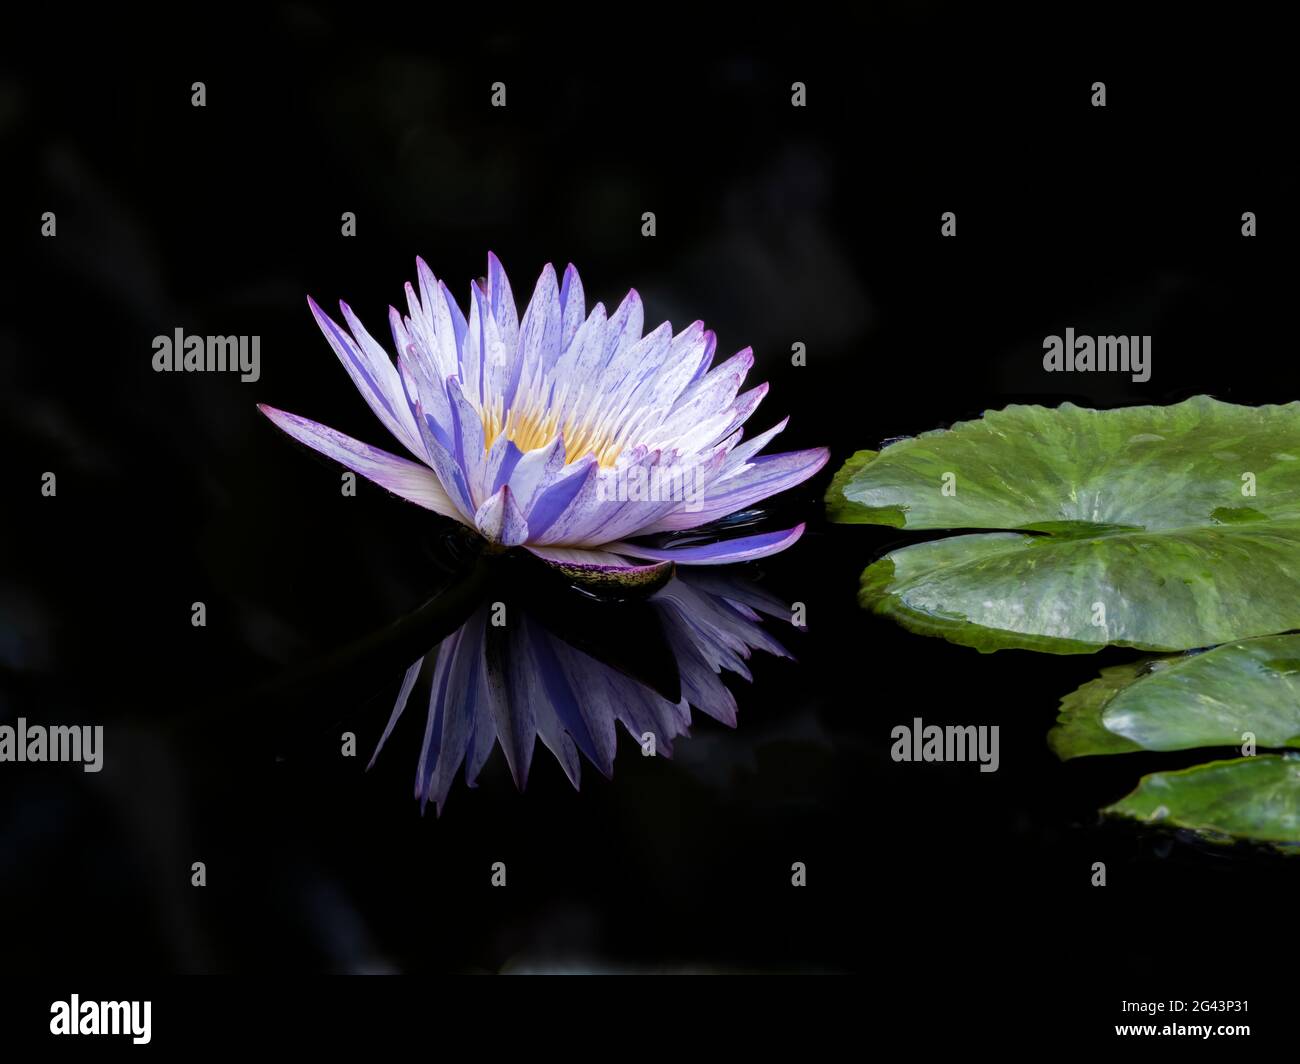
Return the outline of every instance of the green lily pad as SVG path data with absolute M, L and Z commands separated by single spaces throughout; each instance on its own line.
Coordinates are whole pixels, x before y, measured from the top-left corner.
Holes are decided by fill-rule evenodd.
M 1062 759 L 1139 750 L 1161 751 L 1222 746 L 1242 746 L 1249 732 L 1257 748 L 1300 747 L 1300 635 L 1289 634 L 1236 642 L 1199 654 L 1140 662 L 1103 670 L 1101 676 L 1063 698 L 1057 725 L 1049 735 L 1049 744 Z
M 1060 653 L 1088 653 L 1110 644 L 1155 651 L 1184 650 L 1300 628 L 1300 403 L 1247 408 L 1201 396 L 1176 405 L 1100 411 L 1076 407 L 1012 406 L 984 417 L 856 455 L 840 470 L 826 496 L 831 519 L 918 529 L 997 529 L 933 540 L 893 551 L 863 571 L 861 604 L 914 630 L 987 651 L 1016 647 Z
M 1263 755 L 1207 763 L 1183 770 L 1153 773 L 1142 778 L 1134 792 L 1102 811 L 1107 815 L 1191 830 L 1212 841 L 1251 840 L 1285 848 L 1300 846 L 1300 758 L 1295 755 Z

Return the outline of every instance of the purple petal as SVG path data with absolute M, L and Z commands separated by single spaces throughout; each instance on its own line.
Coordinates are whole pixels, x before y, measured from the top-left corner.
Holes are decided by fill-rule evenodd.
M 446 383 L 453 424 L 454 459 L 463 471 L 472 498 L 476 506 L 485 500 L 487 480 L 486 472 L 488 455 L 485 448 L 483 424 L 479 412 L 465 395 L 460 381 L 454 377 L 449 377 Z
M 658 502 L 638 502 L 629 498 L 627 502 L 608 501 L 584 530 L 581 538 L 568 541 L 582 547 L 601 548 L 607 543 L 643 534 L 643 530 L 666 518 L 698 496 L 694 494 L 712 482 L 722 468 L 727 453 L 720 449 L 704 462 L 694 461 L 664 465 L 660 451 L 644 457 L 645 475 L 653 477 L 658 468 L 661 478 L 661 493 L 667 497 Z M 676 470 L 679 479 L 675 483 L 670 479 L 664 482 L 663 475 L 671 477 Z M 630 476 L 631 463 L 622 473 Z M 626 494 L 631 495 L 629 483 Z M 666 482 L 668 490 L 662 491 Z
M 536 541 L 574 508 L 584 493 L 593 489 L 598 471 L 598 463 L 593 456 L 588 456 L 587 464 L 577 466 L 573 471 L 540 492 L 528 513 L 529 529 L 529 539 Z
M 716 344 L 716 339 L 713 333 L 704 329 L 702 321 L 696 321 L 672 338 L 671 345 L 666 364 L 653 382 L 652 393 L 646 401 L 654 407 L 670 410 L 695 378 L 700 366 L 711 360 Z
M 656 440 L 674 440 L 681 436 L 701 437 L 701 426 L 710 425 L 705 444 L 723 434 L 721 427 L 731 421 L 729 413 L 733 408 L 739 390 L 754 361 L 752 351 L 746 348 L 709 372 L 709 374 L 686 389 L 669 416 L 655 435 Z
M 442 283 L 438 281 L 421 258 L 417 258 L 417 271 L 419 276 L 422 308 L 425 316 L 429 320 L 435 342 L 428 354 L 431 361 L 430 374 L 440 381 L 459 371 L 459 350 L 463 328 L 463 319 L 460 319 L 460 332 L 457 323 L 460 312 Z
M 446 443 L 449 438 L 446 431 L 451 426 L 450 408 L 442 378 L 434 373 L 433 360 L 425 355 L 411 336 L 396 309 L 390 306 L 390 322 L 395 342 L 398 346 L 398 365 L 407 400 L 419 435 L 423 443 L 424 433 L 420 429 L 420 418 L 416 407 L 422 407 L 434 420 L 437 435 Z
M 606 333 L 608 326 L 604 304 L 597 303 L 557 361 L 554 371 L 557 379 L 567 380 L 573 389 L 579 389 L 593 379 L 603 360 Z
M 644 310 L 639 294 L 634 290 L 630 290 L 622 302 L 609 319 L 606 331 L 605 347 L 600 364 L 601 368 L 609 365 L 619 352 L 631 346 L 641 339 L 644 326 Z
M 487 477 L 491 492 L 495 492 L 510 481 L 523 455 L 514 442 L 503 436 L 499 436 L 494 442 L 488 458 Z
M 504 396 L 507 408 L 512 401 L 519 380 L 521 365 L 517 344 L 505 342 L 490 304 L 490 296 L 476 287 L 474 291 L 474 299 L 480 306 L 483 357 L 481 389 L 484 400 L 496 396 Z
M 417 768 L 415 794 L 423 809 L 429 793 L 430 785 L 440 754 L 447 692 L 451 670 L 464 629 L 460 629 L 451 635 L 438 646 L 429 698 L 429 705 Z
M 469 524 L 476 507 L 473 502 L 464 471 L 457 462 L 453 453 L 454 444 L 440 433 L 437 425 L 417 401 L 417 422 L 422 431 L 425 447 L 429 457 L 429 463 L 449 496 L 460 509 Z
M 440 743 L 423 799 L 435 801 L 439 816 L 456 773 L 469 750 L 475 722 L 480 710 L 485 680 L 483 657 L 483 648 L 488 612 L 486 603 L 460 631 L 453 659 L 448 670 L 446 683 L 439 696 L 442 726 Z
M 802 451 L 757 457 L 748 467 L 711 483 L 705 493 L 702 507 L 693 513 L 682 508 L 646 528 L 646 532 L 685 530 L 709 523 L 751 506 L 765 499 L 796 486 L 817 473 L 830 458 L 827 448 L 814 448 Z
M 468 330 L 468 324 L 462 311 L 444 282 L 439 281 L 438 286 L 443 298 L 435 316 L 435 321 L 441 341 L 443 335 L 444 323 L 444 312 L 451 326 L 450 333 L 452 344 L 457 361 L 455 365 L 459 366 L 460 352 L 463 348 Z
M 457 371 L 458 365 L 456 353 L 454 328 L 436 278 L 424 260 L 417 256 L 416 262 L 421 310 L 431 340 L 427 354 L 430 360 L 430 375 L 439 380 Z
M 486 327 L 483 319 L 490 316 L 485 299 L 476 281 L 471 287 L 469 306 L 468 329 L 464 343 L 461 348 L 460 367 L 458 377 L 463 387 L 464 393 L 479 406 L 483 403 L 485 339 Z
M 363 443 L 323 425 L 260 403 L 257 408 L 291 437 L 362 475 L 393 493 L 435 512 L 468 524 L 432 470 L 424 466 Z
M 609 778 L 612 774 L 617 743 L 615 706 L 608 698 L 602 674 L 603 665 L 561 640 L 553 639 L 551 645 L 565 682 L 575 696 L 572 709 L 591 741 L 593 763 L 602 774 Z M 570 734 L 578 735 L 571 726 Z
M 411 693 L 425 659 L 422 657 L 409 667 L 403 678 L 395 704 L 389 720 L 378 742 L 366 769 L 372 768 L 380 752 L 384 746 L 405 709 Z
M 559 356 L 563 325 L 559 291 L 553 266 L 548 263 L 544 268 L 520 324 L 519 352 L 522 365 L 522 380 L 529 381 L 537 371 L 549 369 Z
M 489 251 L 486 292 L 492 315 L 497 325 L 502 340 L 513 355 L 518 346 L 519 327 L 516 306 L 506 272 L 497 256 Z
M 561 352 L 568 348 L 586 316 L 584 291 L 578 272 L 573 264 L 569 264 L 563 276 L 559 296 L 562 314 Z
M 423 458 L 419 435 L 415 428 L 396 367 L 388 355 L 360 325 L 345 304 L 341 304 L 346 318 L 355 323 L 358 336 L 356 342 L 309 297 L 308 303 L 315 320 L 338 358 L 371 409 L 390 432 L 418 457 Z
M 487 672 L 490 682 L 501 684 L 501 694 L 491 702 L 492 722 L 517 788 L 523 790 L 526 785 L 536 738 L 537 727 L 533 705 L 531 669 L 526 638 L 516 619 L 516 623 L 507 628 L 489 628 L 487 635 L 486 654 Z
M 670 549 L 657 549 L 627 542 L 608 543 L 604 549 L 633 557 L 669 561 L 687 565 L 724 564 L 760 558 L 780 552 L 797 542 L 806 527 L 801 523 L 792 529 Z
M 538 733 L 544 742 L 560 760 L 572 784 L 578 786 L 580 775 L 580 764 L 575 756 L 570 756 L 575 746 L 594 764 L 601 765 L 601 760 L 592 735 L 579 709 L 579 701 L 567 679 L 554 645 L 554 638 L 543 628 L 525 616 L 522 621 L 531 658 L 529 673 L 529 687 L 534 696 Z
M 630 407 L 634 409 L 640 407 L 643 399 L 648 399 L 660 371 L 664 367 L 672 347 L 671 325 L 666 321 L 650 333 L 616 353 L 602 371 L 601 390 L 613 410 L 620 411 Z
M 522 511 L 529 514 L 540 492 L 556 480 L 565 466 L 565 447 L 562 437 L 557 435 L 551 442 L 526 452 L 517 464 L 509 482 L 513 493 Z
M 734 471 L 733 467 L 738 467 L 747 462 L 788 425 L 788 416 L 771 428 L 747 441 L 738 444 L 730 450 L 725 468 L 720 479 L 728 478 Z
M 528 536 L 528 524 L 515 502 L 508 484 L 483 503 L 475 514 L 475 524 L 481 534 L 491 543 L 512 547 L 523 544 Z
M 485 651 L 481 696 L 471 723 L 472 730 L 467 749 L 464 772 L 465 785 L 469 788 L 477 787 L 477 778 L 497 743 L 498 736 L 497 727 L 498 716 L 506 710 L 505 677 L 503 673 L 494 674 Z M 489 628 L 486 633 L 489 637 L 495 632 L 500 635 L 499 630 Z

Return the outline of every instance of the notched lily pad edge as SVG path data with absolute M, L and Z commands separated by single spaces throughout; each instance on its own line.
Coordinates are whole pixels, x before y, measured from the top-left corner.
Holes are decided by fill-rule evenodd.
M 1059 759 L 1066 760 L 1081 757 L 1136 752 L 1142 752 L 1144 748 L 1132 740 L 1106 729 L 1100 718 L 1120 689 L 1112 686 L 1115 673 L 1133 672 L 1147 662 L 1136 662 L 1102 670 L 1102 675 L 1085 683 L 1061 699 L 1055 724 L 1049 732 L 1047 738 L 1048 746 Z M 1094 692 L 1110 690 L 1109 695 L 1098 704 L 1093 701 Z M 1089 737 L 1094 745 L 1090 748 L 1080 748 Z
M 869 507 L 848 498 L 845 490 L 855 474 L 880 454 L 879 450 L 860 450 L 851 456 L 835 474 L 825 494 L 826 514 L 829 522 L 845 524 L 873 524 L 901 528 L 906 526 L 906 516 L 903 507 Z

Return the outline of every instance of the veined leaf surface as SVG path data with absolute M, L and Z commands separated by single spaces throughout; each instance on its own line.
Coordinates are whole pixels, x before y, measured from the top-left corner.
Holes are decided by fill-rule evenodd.
M 1184 650 L 1300 628 L 1300 403 L 1247 408 L 1201 396 L 1176 405 L 1097 411 L 1066 404 L 1056 409 L 1019 405 L 852 457 L 827 492 L 831 519 L 918 529 L 998 530 L 952 536 L 894 550 L 863 572 L 860 601 L 912 629 L 985 650 L 1017 647 L 1061 653 L 1088 653 L 1110 644 L 1156 651 Z
M 1289 849 L 1300 844 L 1300 757 L 1293 755 L 1261 755 L 1198 765 L 1181 771 L 1159 772 L 1143 777 L 1132 794 L 1102 811 L 1108 815 L 1188 829 L 1216 841 L 1247 839 Z

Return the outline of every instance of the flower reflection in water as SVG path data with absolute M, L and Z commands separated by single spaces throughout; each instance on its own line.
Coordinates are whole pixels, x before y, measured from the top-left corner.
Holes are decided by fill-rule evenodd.
M 754 649 L 789 658 L 787 650 L 762 627 L 763 614 L 790 622 L 791 612 L 784 603 L 733 573 L 693 571 L 673 578 L 645 602 L 676 666 L 675 699 L 666 696 L 663 685 L 580 649 L 570 633 L 563 635 L 542 620 L 550 611 L 508 608 L 502 603 L 484 602 L 463 626 L 407 669 L 391 716 L 371 760 L 372 766 L 425 675 L 429 681 L 428 710 L 414 788 L 423 808 L 431 800 L 440 813 L 462 763 L 467 786 L 472 787 L 498 741 L 518 788 L 525 788 L 537 739 L 557 758 L 574 787 L 579 785 L 582 754 L 608 778 L 612 776 L 618 722 L 641 744 L 654 743 L 654 753 L 671 757 L 674 740 L 689 733 L 692 708 L 734 728 L 738 704 L 721 676 L 726 671 L 751 680 L 747 662 Z M 628 608 L 605 605 L 605 611 Z

